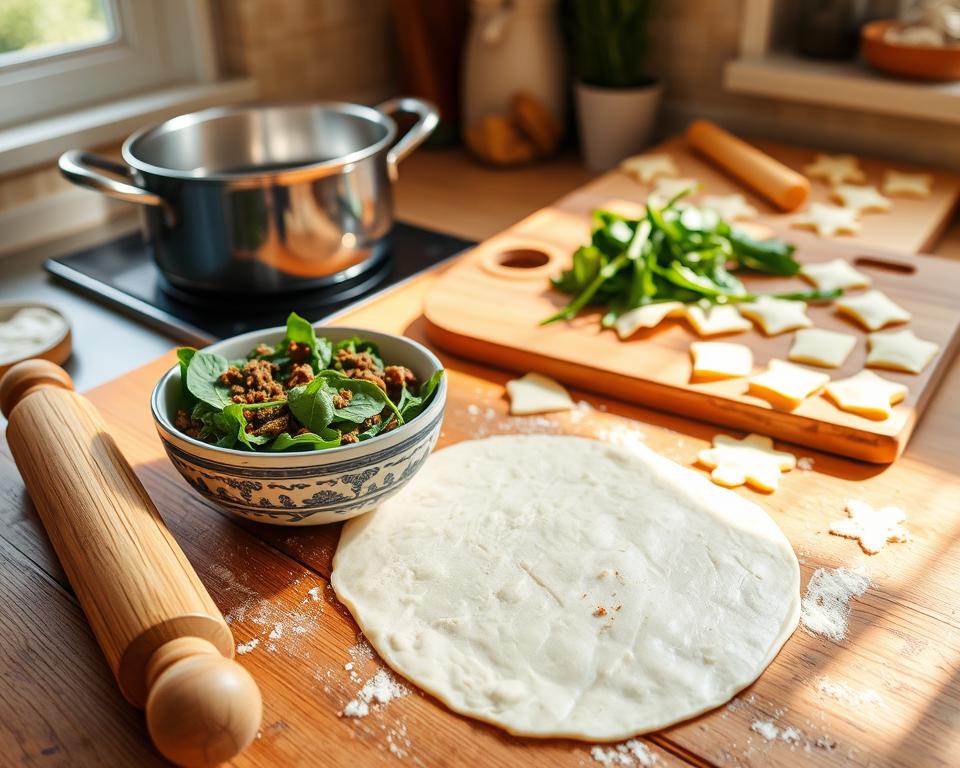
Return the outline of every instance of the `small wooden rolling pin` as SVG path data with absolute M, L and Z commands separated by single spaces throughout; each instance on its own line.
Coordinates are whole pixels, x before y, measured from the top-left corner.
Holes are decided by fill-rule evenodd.
M 807 202 L 810 192 L 810 183 L 807 178 L 754 147 L 707 120 L 696 120 L 687 127 L 686 140 L 700 152 L 785 211 L 792 211 L 801 207 Z
M 212 766 L 234 757 L 256 737 L 263 709 L 259 690 L 251 675 L 233 660 L 234 642 L 230 629 L 90 402 L 73 391 L 71 378 L 62 368 L 46 361 L 32 360 L 13 366 L 0 381 L 0 408 L 9 421 L 6 438 L 41 520 L 125 697 L 136 706 L 145 709 L 149 733 L 160 753 L 183 766 Z

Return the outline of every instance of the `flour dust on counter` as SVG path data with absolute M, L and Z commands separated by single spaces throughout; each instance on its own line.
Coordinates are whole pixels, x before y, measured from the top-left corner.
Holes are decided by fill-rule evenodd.
M 331 581 L 338 598 L 349 608 L 369 642 L 392 668 L 458 712 L 497 725 L 517 735 L 615 742 L 683 720 L 726 702 L 760 675 L 795 629 L 800 614 L 799 566 L 791 547 L 775 523 L 760 507 L 639 445 L 626 449 L 575 436 L 500 436 L 462 442 L 433 454 L 409 486 L 369 515 L 346 524 L 335 556 Z
M 849 604 L 850 598 L 862 596 L 871 585 L 870 579 L 861 572 L 845 568 L 830 569 L 818 568 L 811 578 L 801 604 L 800 622 L 808 632 L 839 643 L 846 638 L 850 609 Z

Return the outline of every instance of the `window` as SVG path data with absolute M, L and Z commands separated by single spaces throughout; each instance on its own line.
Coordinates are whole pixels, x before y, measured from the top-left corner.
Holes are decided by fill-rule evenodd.
M 0 129 L 163 86 L 210 79 L 212 67 L 211 45 L 197 36 L 208 35 L 207 3 L 194 0 L 0 0 L 0 100 L 5 105 L 0 115 Z

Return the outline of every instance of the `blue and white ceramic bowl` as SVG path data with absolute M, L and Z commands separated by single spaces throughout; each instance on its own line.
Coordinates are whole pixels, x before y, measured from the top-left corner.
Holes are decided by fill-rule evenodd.
M 373 509 L 402 488 L 422 466 L 438 439 L 445 406 L 447 384 L 444 376 L 429 406 L 409 423 L 364 442 L 318 451 L 266 453 L 220 448 L 189 437 L 172 426 L 181 396 L 180 369 L 176 365 L 162 377 L 151 397 L 152 414 L 167 455 L 184 478 L 201 495 L 229 511 L 252 520 L 279 525 L 317 525 L 345 520 Z M 422 382 L 443 366 L 434 354 L 420 344 L 407 338 L 354 328 L 317 328 L 318 334 L 335 341 L 357 336 L 377 343 L 385 362 L 409 367 Z M 258 342 L 274 343 L 284 338 L 284 327 L 246 333 L 211 345 L 205 349 L 231 359 L 245 357 Z

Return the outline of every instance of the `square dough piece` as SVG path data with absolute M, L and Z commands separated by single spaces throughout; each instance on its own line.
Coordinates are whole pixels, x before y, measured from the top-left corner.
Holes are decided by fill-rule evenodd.
M 776 406 L 794 409 L 804 400 L 830 381 L 830 377 L 826 373 L 817 372 L 777 359 L 771 359 L 767 370 L 749 379 L 749 393 L 762 397 Z
M 689 346 L 693 361 L 692 375 L 698 379 L 716 379 L 744 377 L 750 375 L 753 365 L 753 358 L 751 349 L 744 345 L 725 342 L 694 342 Z
M 566 389 L 556 381 L 537 373 L 528 373 L 519 379 L 508 381 L 506 387 L 510 400 L 510 414 L 515 415 L 532 415 L 574 409 L 575 405 Z
M 824 262 L 804 264 L 799 273 L 819 290 L 849 289 L 850 288 L 869 287 L 871 283 L 870 277 L 859 272 L 844 259 L 839 258 Z
M 865 328 L 870 331 L 877 331 L 890 324 L 908 322 L 912 317 L 911 313 L 896 304 L 880 291 L 872 290 L 859 295 L 850 297 L 842 297 L 836 300 L 835 304 L 839 312 L 855 319 Z
M 830 382 L 825 388 L 824 394 L 842 410 L 857 414 L 873 420 L 886 420 L 892 413 L 891 406 L 903 400 L 909 391 L 905 385 L 887 380 L 868 370 L 864 370 L 849 378 Z
M 818 328 L 807 328 L 798 330 L 788 356 L 791 361 L 817 365 L 822 367 L 837 368 L 845 362 L 856 345 L 857 337 L 852 335 Z
M 897 332 L 877 333 L 870 333 L 867 340 L 869 352 L 866 361 L 866 366 L 901 371 L 918 374 L 928 366 L 939 350 L 939 344 L 918 338 L 911 330 L 906 329 Z
M 744 302 L 737 305 L 741 314 L 757 323 L 768 336 L 778 335 L 791 330 L 810 327 L 814 324 L 806 314 L 806 303 L 802 301 L 795 301 L 775 298 L 767 296 L 761 296 L 754 302 Z
M 750 330 L 752 326 L 751 322 L 742 316 L 733 305 L 712 305 L 707 309 L 695 304 L 686 305 L 686 316 L 689 322 L 700 336 L 709 336 L 727 333 L 737 333 Z

